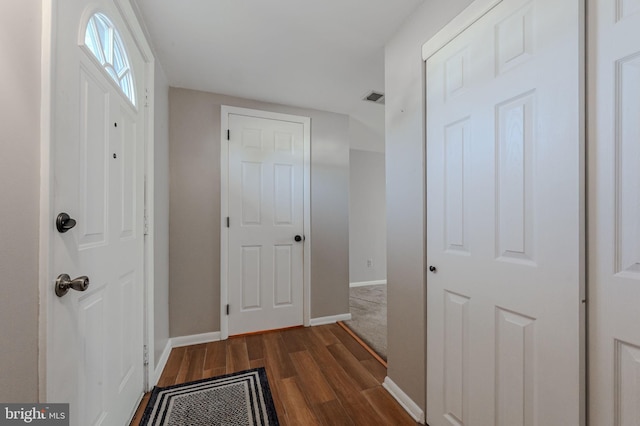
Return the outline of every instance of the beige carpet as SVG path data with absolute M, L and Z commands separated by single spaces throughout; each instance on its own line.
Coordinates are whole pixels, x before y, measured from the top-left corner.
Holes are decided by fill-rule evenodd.
M 353 319 L 343 322 L 379 355 L 385 360 L 387 359 L 387 285 L 372 285 L 370 286 L 354 287 L 350 288 L 350 311 Z

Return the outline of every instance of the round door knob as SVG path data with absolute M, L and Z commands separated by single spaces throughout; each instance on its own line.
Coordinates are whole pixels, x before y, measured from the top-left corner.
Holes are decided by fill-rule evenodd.
M 56 219 L 56 226 L 57 230 L 61 233 L 65 233 L 71 229 L 76 226 L 76 220 L 72 219 L 68 214 L 63 212 L 58 215 Z
M 86 291 L 90 283 L 88 276 L 83 276 L 76 278 L 72 280 L 68 274 L 60 274 L 56 280 L 55 288 L 55 292 L 58 297 L 62 297 L 71 289 L 78 291 Z
M 302 237 L 300 235 L 296 235 L 294 238 L 295 241 L 298 242 L 302 241 Z
M 430 267 L 429 265 L 429 271 L 433 273 L 437 272 L 437 268 L 435 266 L 431 265 Z

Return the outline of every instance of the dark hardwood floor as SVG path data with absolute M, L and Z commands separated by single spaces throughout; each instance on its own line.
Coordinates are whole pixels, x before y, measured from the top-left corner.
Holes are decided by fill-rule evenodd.
M 265 367 L 279 420 L 281 425 L 297 426 L 318 425 L 391 425 L 396 426 L 417 424 L 381 385 L 387 370 L 344 330 L 336 324 L 322 326 L 290 329 L 240 337 L 235 337 L 222 341 L 173 349 L 158 385 L 162 387 L 259 367 Z M 138 426 L 148 399 L 146 394 L 131 424 Z

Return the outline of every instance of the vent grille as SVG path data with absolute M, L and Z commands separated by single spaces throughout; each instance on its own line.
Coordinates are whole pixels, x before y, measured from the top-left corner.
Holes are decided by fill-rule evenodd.
M 379 92 L 373 91 L 368 92 L 363 98 L 363 100 L 380 104 L 384 104 L 385 102 L 384 94 Z

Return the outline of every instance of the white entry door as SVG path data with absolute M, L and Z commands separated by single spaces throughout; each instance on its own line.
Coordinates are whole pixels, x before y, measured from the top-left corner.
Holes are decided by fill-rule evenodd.
M 229 112 L 228 117 L 229 140 L 228 146 L 228 331 L 230 335 L 295 326 L 303 324 L 303 257 L 305 244 L 304 225 L 304 124 L 298 121 L 292 121 L 283 116 L 275 119 Z
M 427 257 L 427 419 L 429 425 L 523 426 L 584 424 L 584 258 L 584 155 L 582 121 L 581 1 L 505 0 L 501 1 L 476 1 L 424 48 L 426 71 Z
M 589 410 L 591 425 L 640 426 L 640 128 L 638 124 L 640 116 L 640 1 L 591 0 L 589 4 L 590 17 L 589 28 L 589 244 L 589 368 L 590 387 Z
M 71 425 L 127 425 L 143 392 L 143 302 L 144 118 L 144 62 L 113 1 L 104 0 L 87 8 L 85 1 L 66 0 L 54 3 L 55 50 L 52 88 L 52 206 L 54 217 L 63 212 L 76 222 L 61 223 L 63 232 L 56 229 L 56 217 L 51 218 L 51 260 L 52 282 L 48 295 L 46 389 L 47 402 L 70 402 Z M 86 276 L 90 282 L 88 288 L 71 289 L 61 297 L 54 293 L 53 278 L 66 273 L 71 279 Z

